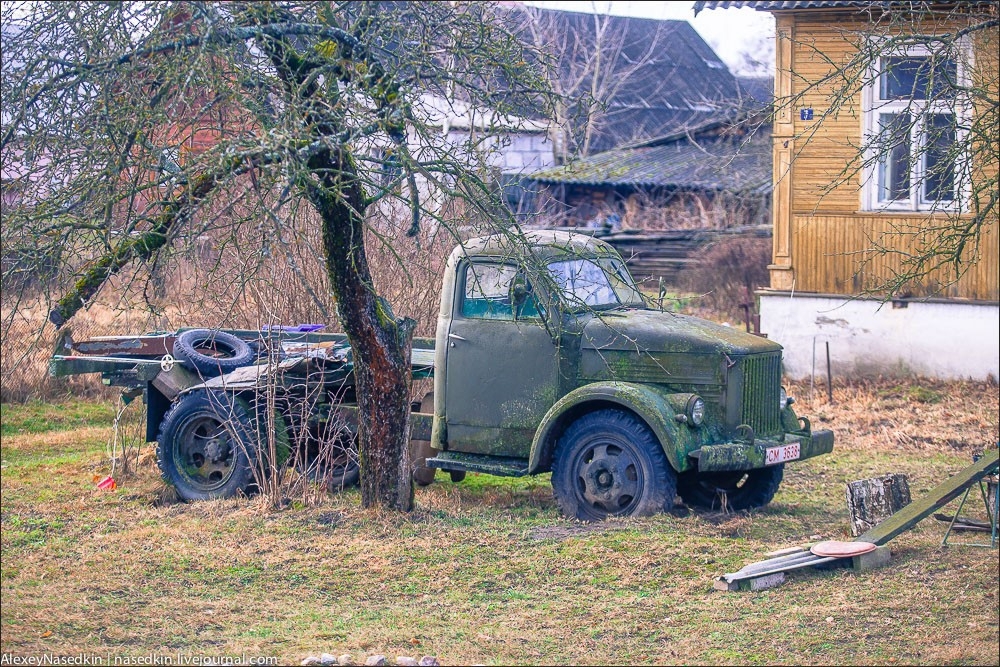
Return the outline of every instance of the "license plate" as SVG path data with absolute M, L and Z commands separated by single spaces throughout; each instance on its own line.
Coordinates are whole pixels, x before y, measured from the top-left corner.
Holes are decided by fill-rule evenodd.
M 791 444 L 785 446 L 766 448 L 766 456 L 765 465 L 773 465 L 787 461 L 799 459 L 800 455 L 800 444 Z

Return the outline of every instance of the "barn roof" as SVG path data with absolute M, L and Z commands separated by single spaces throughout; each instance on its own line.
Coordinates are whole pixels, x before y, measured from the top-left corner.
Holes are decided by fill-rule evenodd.
M 601 85 L 622 84 L 610 99 L 590 143 L 591 152 L 606 150 L 629 143 L 700 126 L 728 115 L 740 101 L 740 90 L 736 79 L 717 55 L 686 20 L 662 20 L 615 16 L 601 16 L 598 23 L 594 14 L 520 6 L 520 11 L 530 11 L 537 20 L 546 24 L 554 35 L 572 36 L 575 48 L 553 54 L 562 59 L 558 67 L 568 70 L 581 67 L 583 59 L 592 58 L 600 40 L 598 32 L 613 43 L 605 43 L 604 49 L 622 63 L 638 63 L 621 82 L 605 81 Z M 579 90 L 590 90 L 589 81 L 579 86 Z
M 713 136 L 709 134 L 683 135 L 668 137 L 645 144 L 611 150 L 577 160 L 568 165 L 533 173 L 530 180 L 543 184 L 564 184 L 619 187 L 624 186 L 640 189 L 673 189 L 740 192 L 769 190 L 771 186 L 772 149 L 769 132 L 759 132 L 749 136 Z M 711 126 L 704 129 L 718 129 Z

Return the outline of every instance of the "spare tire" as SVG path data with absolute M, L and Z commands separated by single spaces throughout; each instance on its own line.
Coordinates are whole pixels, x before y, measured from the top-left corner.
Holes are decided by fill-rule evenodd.
M 234 335 L 212 329 L 193 329 L 180 333 L 175 340 L 173 350 L 174 357 L 190 365 L 205 377 L 219 376 L 253 363 L 255 355 L 249 344 Z

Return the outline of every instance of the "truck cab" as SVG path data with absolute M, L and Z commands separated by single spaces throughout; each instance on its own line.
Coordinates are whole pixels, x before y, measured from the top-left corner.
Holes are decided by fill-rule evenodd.
M 617 252 L 610 245 L 586 235 L 548 231 L 530 231 L 518 236 L 495 235 L 466 242 L 450 255 L 443 281 L 435 348 L 434 419 L 427 467 L 515 476 L 551 472 L 554 492 L 564 512 L 582 519 L 670 510 L 677 492 L 687 504 L 745 509 L 769 503 L 779 486 L 785 462 L 830 452 L 833 445 L 832 431 L 812 431 L 808 420 L 797 417 L 781 385 L 781 346 L 769 339 L 655 307 L 644 298 Z

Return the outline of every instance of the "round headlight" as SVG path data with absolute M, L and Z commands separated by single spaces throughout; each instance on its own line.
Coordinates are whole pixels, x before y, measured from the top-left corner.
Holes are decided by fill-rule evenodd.
M 699 426 L 703 423 L 705 415 L 705 403 L 701 397 L 694 395 L 688 401 L 686 407 L 686 412 L 688 423 L 695 426 Z
M 788 403 L 788 398 L 786 390 L 783 386 L 782 388 L 781 386 L 779 396 L 779 411 L 783 410 L 787 407 Z

